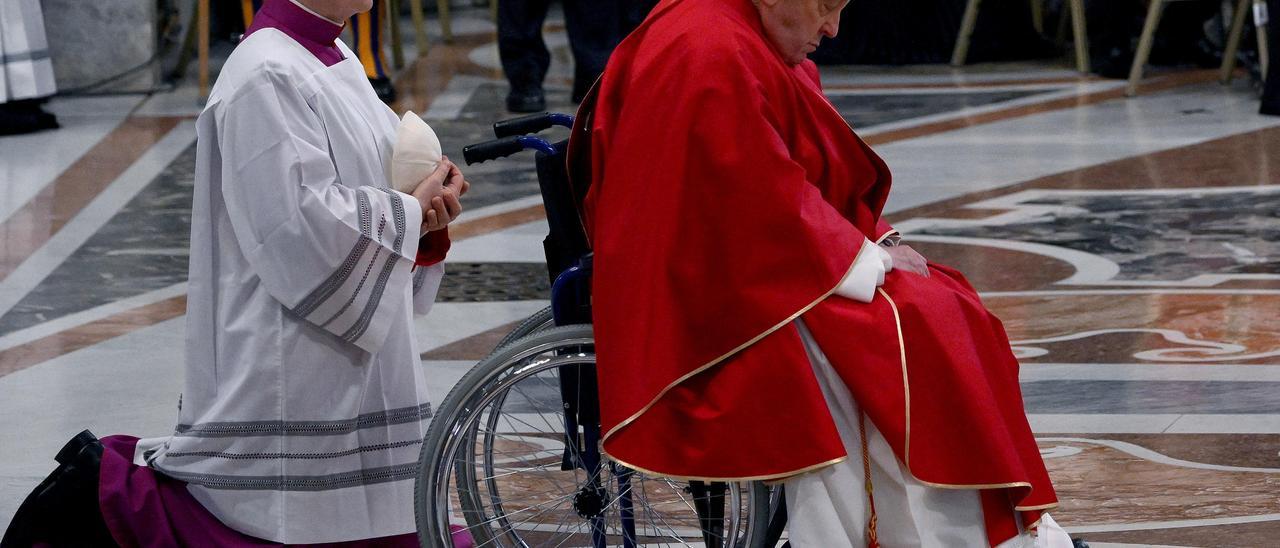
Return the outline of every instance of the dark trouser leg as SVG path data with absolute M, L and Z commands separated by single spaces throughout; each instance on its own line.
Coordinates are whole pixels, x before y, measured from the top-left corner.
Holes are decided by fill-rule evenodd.
M 578 103 L 603 71 L 609 56 L 621 39 L 621 25 L 625 18 L 623 8 L 625 3 L 632 0 L 564 0 L 566 28 L 574 58 L 575 69 L 573 92 L 573 100 Z
M 1093 0 L 1086 3 L 1089 26 L 1089 35 L 1091 58 L 1091 64 L 1095 73 L 1110 78 L 1126 78 L 1130 69 L 1134 55 L 1133 44 L 1134 37 L 1138 35 L 1142 27 L 1141 16 L 1146 10 L 1137 2 L 1117 2 L 1113 0 Z
M 1280 116 L 1280 0 L 1268 0 L 1268 8 L 1270 19 L 1267 28 L 1268 37 L 1269 63 L 1261 103 L 1260 114 Z
M 623 10 L 623 21 L 619 39 L 623 39 L 633 31 L 643 21 L 656 5 L 659 0 L 622 0 L 625 6 Z
M 524 94 L 540 92 L 550 63 L 550 55 L 542 36 L 542 28 L 549 6 L 549 0 L 498 0 L 498 43 L 501 62 L 513 94 Z
M 396 99 L 396 92 L 389 75 L 384 46 L 384 30 L 386 23 L 382 0 L 376 0 L 369 11 L 357 14 L 351 18 L 350 23 L 356 39 L 355 51 L 376 94 L 383 101 L 389 103 Z

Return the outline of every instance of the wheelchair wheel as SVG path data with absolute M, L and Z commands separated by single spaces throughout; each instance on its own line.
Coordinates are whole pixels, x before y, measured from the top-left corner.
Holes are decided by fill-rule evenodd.
M 704 545 L 731 548 L 762 548 L 769 517 L 770 493 L 760 482 L 720 484 L 691 483 L 648 475 L 624 467 L 587 448 L 597 446 L 598 428 L 572 426 L 573 434 L 566 438 L 568 402 L 595 397 L 592 388 L 567 393 L 565 386 L 589 386 L 585 383 L 561 382 L 582 375 L 594 386 L 594 342 L 589 324 L 547 328 L 510 343 L 482 361 L 461 380 L 440 406 L 423 444 L 415 490 L 415 513 L 422 547 L 454 547 L 451 526 L 464 527 L 476 546 L 532 547 L 537 546 L 673 546 Z
M 524 320 L 512 331 L 505 336 L 495 347 L 495 352 L 507 346 L 511 343 L 532 333 L 540 331 L 554 326 L 554 321 L 552 309 L 548 306 L 540 310 Z

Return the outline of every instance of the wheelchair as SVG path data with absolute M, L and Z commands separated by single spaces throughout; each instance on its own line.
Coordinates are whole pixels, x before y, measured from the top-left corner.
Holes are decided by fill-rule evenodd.
M 415 512 L 421 547 L 459 546 L 574 547 L 706 546 L 712 548 L 758 548 L 777 545 L 786 510 L 779 491 L 758 482 L 727 483 L 673 480 L 622 467 L 602 453 L 590 291 L 592 254 L 580 211 L 590 180 L 589 128 L 595 93 L 590 94 L 576 116 L 543 113 L 495 123 L 496 139 L 464 148 L 464 160 L 469 165 L 533 150 L 549 228 L 544 244 L 551 287 L 551 305 L 523 322 L 457 383 L 436 412 L 422 446 L 415 488 Z M 552 142 L 538 134 L 557 126 L 570 129 L 570 139 Z

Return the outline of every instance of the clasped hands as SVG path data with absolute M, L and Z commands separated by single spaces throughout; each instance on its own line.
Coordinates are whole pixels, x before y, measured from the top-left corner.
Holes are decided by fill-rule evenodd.
M 460 169 L 445 156 L 433 172 L 414 189 L 412 194 L 419 202 L 422 212 L 421 232 L 424 236 L 428 232 L 443 229 L 460 215 L 462 208 L 459 198 L 469 190 L 469 183 L 465 179 Z

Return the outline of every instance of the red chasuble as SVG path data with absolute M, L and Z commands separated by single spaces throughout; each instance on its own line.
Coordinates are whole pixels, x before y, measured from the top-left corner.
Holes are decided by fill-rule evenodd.
M 708 479 L 775 479 L 818 468 L 847 458 L 793 322 L 803 319 L 855 398 L 917 480 L 936 487 L 981 489 L 989 539 L 994 545 L 1017 534 L 1016 512 L 1028 526 L 1057 500 L 1025 416 L 1018 381 L 1018 368 L 1002 327 L 959 272 L 934 264 L 929 277 L 892 271 L 871 304 L 832 296 L 866 239 L 880 240 L 891 230 L 879 217 L 891 184 L 887 167 L 852 131 L 823 95 L 812 62 L 790 67 L 770 48 L 751 0 L 666 0 L 615 52 L 603 77 L 592 127 L 592 188 L 587 197 L 587 222 L 595 251 L 594 308 L 606 453 L 631 467 L 665 476 Z

